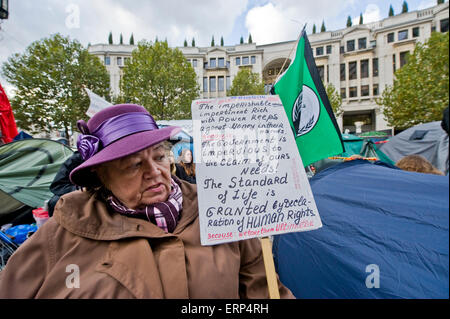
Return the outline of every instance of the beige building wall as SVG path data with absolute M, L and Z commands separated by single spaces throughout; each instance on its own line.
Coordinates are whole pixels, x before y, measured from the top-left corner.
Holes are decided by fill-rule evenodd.
M 332 84 L 343 98 L 343 115 L 336 119 L 342 131 L 356 132 L 354 122 L 363 121 L 362 131 L 383 130 L 392 130 L 383 118 L 382 107 L 376 104 L 376 99 L 380 97 L 385 87 L 393 84 L 394 72 L 405 63 L 407 52 L 412 53 L 417 43 L 426 41 L 430 36 L 432 31 L 448 31 L 449 6 L 447 2 L 427 9 L 404 13 L 375 22 L 337 30 L 308 35 L 317 66 L 321 74 L 324 85 Z M 194 68 L 200 88 L 200 97 L 211 98 L 227 96 L 227 89 L 240 69 L 247 66 L 261 76 L 268 91 L 277 78 L 288 67 L 295 54 L 297 40 L 289 41 L 264 45 L 246 44 L 231 46 L 197 47 L 178 47 Z M 131 57 L 131 52 L 137 46 L 127 45 L 112 45 L 98 44 L 89 47 L 89 52 L 99 57 L 105 64 L 110 75 L 112 94 L 116 95 L 120 92 L 119 85 L 124 59 Z M 341 71 L 345 71 L 345 76 L 341 77 Z M 211 91 L 211 83 L 215 85 Z

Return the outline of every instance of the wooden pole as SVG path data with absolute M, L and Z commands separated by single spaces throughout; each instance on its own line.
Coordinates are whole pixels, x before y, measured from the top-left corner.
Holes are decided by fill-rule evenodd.
M 267 280 L 270 299 L 280 299 L 278 284 L 273 258 L 272 249 L 272 245 L 268 237 L 264 237 L 260 239 L 262 247 L 263 256 L 266 273 Z

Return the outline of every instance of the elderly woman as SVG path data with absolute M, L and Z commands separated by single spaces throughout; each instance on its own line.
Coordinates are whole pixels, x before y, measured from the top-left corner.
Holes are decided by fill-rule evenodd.
M 170 127 L 159 129 L 152 117 L 142 106 L 126 104 L 108 107 L 98 113 L 86 123 L 79 121 L 78 125 L 82 134 L 77 144 L 84 162 L 70 173 L 72 183 L 86 188 L 62 196 L 56 205 L 53 217 L 20 247 L 10 259 L 6 267 L 0 274 L 0 298 L 269 298 L 260 243 L 258 238 L 213 246 L 200 246 L 198 206 L 196 186 L 171 176 L 166 141 L 180 128 Z M 292 293 L 278 281 L 281 298 L 293 298 Z

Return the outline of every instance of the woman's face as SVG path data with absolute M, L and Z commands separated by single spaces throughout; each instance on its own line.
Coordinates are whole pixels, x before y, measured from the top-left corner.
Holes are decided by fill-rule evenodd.
M 188 151 L 185 151 L 183 160 L 185 164 L 186 163 L 191 163 L 192 161 L 192 154 L 190 150 L 186 150 Z
M 162 144 L 157 144 L 137 153 L 99 165 L 96 169 L 103 184 L 128 208 L 135 209 L 159 202 L 163 202 L 167 200 L 171 190 L 171 182 L 170 165 L 166 150 Z

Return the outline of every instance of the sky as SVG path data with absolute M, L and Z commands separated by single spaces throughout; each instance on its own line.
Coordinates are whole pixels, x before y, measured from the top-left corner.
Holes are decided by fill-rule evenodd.
M 89 44 L 108 43 L 108 34 L 112 31 L 114 43 L 119 43 L 119 37 L 122 32 L 124 44 L 128 44 L 132 32 L 136 43 L 141 40 L 167 39 L 170 47 L 183 46 L 185 38 L 190 46 L 193 37 L 197 46 L 209 46 L 214 35 L 215 44 L 219 43 L 222 36 L 226 45 L 238 45 L 241 37 L 247 42 L 249 34 L 257 45 L 298 39 L 297 38 L 305 22 L 309 34 L 315 23 L 319 31 L 323 21 L 328 31 L 345 28 L 347 17 L 351 16 L 355 24 L 359 23 L 359 15 L 363 14 L 364 23 L 382 20 L 388 16 L 389 6 L 392 5 L 395 15 L 401 12 L 403 0 L 188 0 L 39 0 L 9 0 L 9 19 L 0 21 L 0 67 L 13 53 L 23 53 L 31 43 L 58 33 L 77 40 L 85 46 Z M 437 0 L 407 0 L 409 11 L 424 9 L 435 5 Z M 0 82 L 8 93 L 12 94 L 12 88 L 0 73 Z

